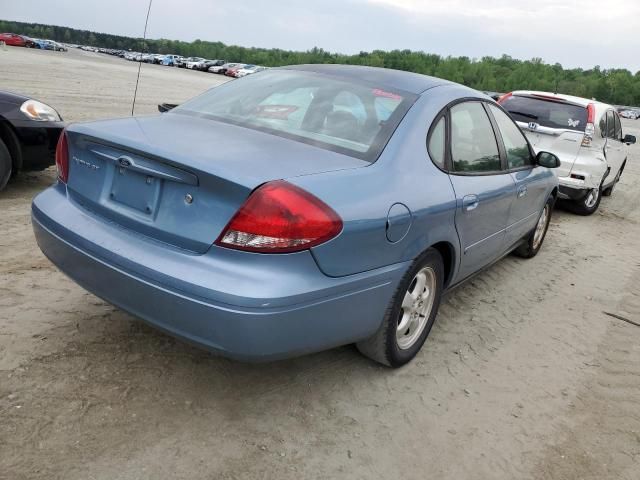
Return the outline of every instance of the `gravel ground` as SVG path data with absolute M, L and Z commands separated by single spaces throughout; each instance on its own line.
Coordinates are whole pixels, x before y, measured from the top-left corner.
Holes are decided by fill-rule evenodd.
M 640 322 L 640 147 L 633 146 L 622 180 L 611 198 L 604 198 L 598 213 L 586 219 L 556 210 L 541 254 L 529 261 L 508 257 L 446 297 L 437 322 L 423 351 L 411 364 L 395 372 L 372 363 L 349 347 L 267 365 L 247 365 L 217 358 L 156 331 L 88 293 L 63 276 L 42 256 L 33 238 L 29 216 L 31 198 L 54 181 L 53 171 L 19 175 L 0 198 L 0 480 L 36 479 L 336 479 L 639 479 L 640 469 L 640 328 L 602 313 L 609 312 Z M 0 87 L 34 96 L 52 104 L 70 121 L 128 115 L 137 64 L 86 52 L 53 53 L 11 48 L 0 52 Z M 159 101 L 179 102 L 221 81 L 218 76 L 157 66 L 143 66 L 137 113 L 152 113 Z M 640 122 L 624 121 L 625 131 L 640 136 Z

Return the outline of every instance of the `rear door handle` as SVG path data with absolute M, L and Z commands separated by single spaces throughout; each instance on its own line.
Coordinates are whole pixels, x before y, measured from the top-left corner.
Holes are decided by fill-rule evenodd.
M 478 207 L 479 203 L 479 199 L 477 195 L 467 195 L 463 197 L 462 202 L 462 207 L 463 211 L 470 211 L 474 210 Z
M 527 187 L 526 185 L 522 185 L 517 188 L 517 197 L 520 198 L 526 196 L 528 192 Z

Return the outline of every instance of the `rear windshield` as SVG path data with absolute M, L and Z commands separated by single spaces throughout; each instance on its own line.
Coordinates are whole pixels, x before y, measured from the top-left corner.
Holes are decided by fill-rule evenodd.
M 566 129 L 584 132 L 587 121 L 587 109 L 583 107 L 546 99 L 518 96 L 514 95 L 504 100 L 501 104 L 511 115 L 515 120 L 528 123 L 533 122 L 542 126 L 559 129 Z
M 417 97 L 412 94 L 368 84 L 366 81 L 354 80 L 345 81 L 334 77 L 285 69 L 267 71 L 255 76 L 250 76 L 221 85 L 171 111 L 171 114 L 195 115 L 270 133 L 372 162 L 376 160 L 400 121 Z

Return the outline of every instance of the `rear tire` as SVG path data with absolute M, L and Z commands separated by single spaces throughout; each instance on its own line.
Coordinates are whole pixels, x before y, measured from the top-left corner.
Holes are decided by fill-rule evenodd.
M 444 281 L 444 265 L 441 255 L 434 249 L 430 248 L 416 259 L 401 280 L 388 307 L 381 325 L 376 333 L 367 339 L 356 344 L 362 354 L 378 362 L 393 368 L 397 368 L 409 362 L 417 355 L 429 334 L 435 321 L 440 303 Z
M 12 172 L 12 159 L 9 151 L 4 143 L 0 138 L 0 192 L 4 189 L 11 176 Z
M 526 240 L 526 243 L 517 248 L 513 253 L 520 257 L 529 259 L 537 255 L 543 243 L 547 233 L 555 201 L 554 197 L 550 197 L 544 207 L 540 215 L 536 226 L 529 235 Z
M 592 189 L 581 199 L 568 202 L 565 205 L 568 210 L 576 214 L 583 216 L 589 216 L 596 212 L 600 204 L 602 196 L 602 184 L 597 188 Z

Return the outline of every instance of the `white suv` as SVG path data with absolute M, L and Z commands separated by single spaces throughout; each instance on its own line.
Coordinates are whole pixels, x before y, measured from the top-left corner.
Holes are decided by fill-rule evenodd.
M 627 158 L 626 146 L 635 143 L 636 139 L 631 135 L 623 136 L 621 121 L 614 107 L 597 101 L 572 96 L 532 91 L 515 91 L 501 97 L 498 101 L 511 115 L 525 133 L 533 147 L 536 151 L 548 151 L 555 154 L 561 161 L 561 166 L 557 170 L 559 178 L 559 198 L 571 201 L 566 204 L 574 212 L 583 215 L 589 215 L 595 212 L 599 206 L 602 195 L 610 196 L 624 169 Z

